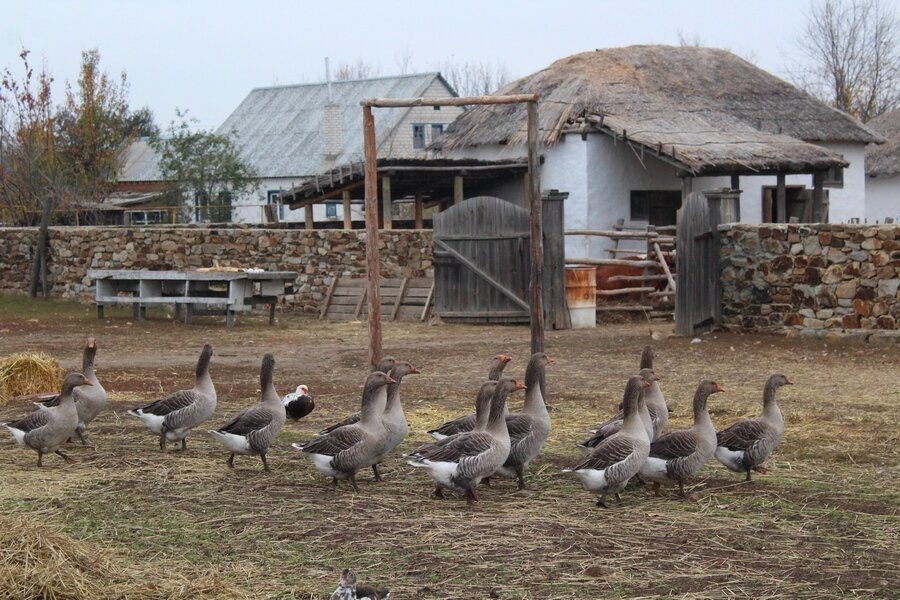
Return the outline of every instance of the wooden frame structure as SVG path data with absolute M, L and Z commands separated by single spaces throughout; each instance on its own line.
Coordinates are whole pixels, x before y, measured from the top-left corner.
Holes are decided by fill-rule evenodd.
M 543 241 L 539 168 L 539 156 L 537 150 L 538 125 L 537 104 L 539 98 L 535 93 L 522 95 L 436 98 L 416 98 L 400 99 L 378 98 L 362 101 L 365 166 L 365 210 L 368 319 L 369 341 L 368 356 L 370 364 L 374 366 L 381 358 L 383 344 L 381 326 L 380 273 L 380 254 L 378 246 L 379 215 L 376 135 L 373 108 L 408 108 L 422 106 L 463 106 L 474 105 L 527 104 L 527 127 L 528 163 L 526 197 L 530 208 L 531 230 L 531 348 L 533 353 L 544 350 L 544 318 L 542 294 L 543 264 Z

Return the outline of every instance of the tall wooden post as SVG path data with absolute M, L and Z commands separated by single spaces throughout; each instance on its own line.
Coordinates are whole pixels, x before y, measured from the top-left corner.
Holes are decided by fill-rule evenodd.
M 351 199 L 351 194 L 349 190 L 345 190 L 342 194 L 343 222 L 344 229 L 352 229 Z
M 461 203 L 464 199 L 464 183 L 462 175 L 454 176 L 453 185 L 453 201 L 454 205 Z
M 824 221 L 824 181 L 825 173 L 821 171 L 818 171 L 813 174 L 813 208 L 812 221 L 815 222 L 820 223 Z
M 737 174 L 732 174 L 731 177 L 731 181 L 730 186 L 732 190 L 739 190 L 740 188 L 740 176 Z
M 531 353 L 544 352 L 544 317 L 542 284 L 543 280 L 543 225 L 541 193 L 540 189 L 539 158 L 537 145 L 538 127 L 537 101 L 527 102 L 528 181 L 527 190 L 530 206 L 531 264 L 530 290 L 531 294 Z
M 391 191 L 391 181 L 389 176 L 383 175 L 381 180 L 382 182 L 382 198 L 383 220 L 383 228 L 386 230 L 392 230 L 392 214 Z
M 305 213 L 305 230 L 312 230 L 314 227 L 314 219 L 313 204 L 308 204 L 304 207 Z
M 370 365 L 374 367 L 381 358 L 382 348 L 380 282 L 380 265 L 378 231 L 378 207 L 377 154 L 374 118 L 371 106 L 363 105 L 363 112 L 365 169 L 365 205 L 367 288 L 369 341 L 368 356 Z
M 424 228 L 424 208 L 422 194 L 420 191 L 415 194 L 415 229 L 420 230 Z
M 776 180 L 776 208 L 777 216 L 776 221 L 782 223 L 788 223 L 788 218 L 786 206 L 786 196 L 785 173 L 777 173 Z

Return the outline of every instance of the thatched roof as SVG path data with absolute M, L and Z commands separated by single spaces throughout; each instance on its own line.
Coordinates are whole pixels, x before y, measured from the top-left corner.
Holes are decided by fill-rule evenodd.
M 539 122 L 541 142 L 550 146 L 568 131 L 602 131 L 643 147 L 695 174 L 742 172 L 808 172 L 846 164 L 838 154 L 807 142 L 881 142 L 881 138 L 850 116 L 832 108 L 728 51 L 698 47 L 634 46 L 581 53 L 557 61 L 545 69 L 511 83 L 497 94 L 539 93 Z M 442 146 L 447 149 L 494 144 L 523 144 L 526 140 L 526 110 L 524 105 L 475 106 L 457 119 L 444 136 Z
M 900 108 L 883 114 L 869 121 L 866 125 L 886 138 L 887 142 L 882 145 L 870 145 L 866 152 L 866 172 L 868 176 L 878 176 L 887 177 L 900 175 Z

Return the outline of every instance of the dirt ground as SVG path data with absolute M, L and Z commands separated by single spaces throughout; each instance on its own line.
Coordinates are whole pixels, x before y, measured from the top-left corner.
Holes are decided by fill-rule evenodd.
M 39 470 L 34 453 L 17 448 L 9 435 L 0 437 L 0 528 L 11 519 L 31 519 L 145 577 L 184 580 L 184 597 L 328 598 L 345 566 L 354 567 L 362 581 L 391 587 L 393 598 L 463 598 L 550 599 L 649 597 L 896 597 L 900 588 L 900 495 L 894 485 L 900 474 L 897 411 L 900 406 L 900 348 L 721 333 L 702 336 L 702 343 L 667 337 L 651 343 L 647 324 L 611 325 L 593 330 L 548 332 L 546 349 L 558 361 L 548 369 L 548 392 L 554 430 L 541 458 L 529 468 L 527 492 L 516 493 L 514 482 L 503 481 L 481 491 L 481 502 L 469 509 L 462 499 L 431 500 L 428 476 L 394 456 L 382 467 L 387 481 L 377 484 L 363 472 L 360 494 L 343 485 L 336 491 L 291 445 L 357 409 L 366 369 L 366 323 L 329 323 L 285 314 L 270 328 L 261 316 L 242 318 L 228 331 L 220 319 L 205 318 L 188 328 L 167 318 L 164 310 L 151 311 L 149 321 L 134 322 L 126 311 L 112 311 L 105 321 L 96 320 L 90 307 L 60 302 L 43 303 L 0 297 L 0 355 L 29 350 L 49 352 L 68 370 L 80 367 L 80 347 L 89 333 L 98 337 L 98 373 L 112 404 L 88 429 L 96 449 L 70 447 L 79 464 L 69 465 L 52 455 Z M 727 389 L 709 402 L 717 426 L 760 413 L 762 386 L 769 374 L 782 371 L 796 383 L 779 394 L 787 422 L 785 441 L 768 463 L 770 471 L 749 484 L 712 461 L 690 485 L 697 502 L 680 500 L 670 491 L 663 499 L 638 486 L 626 490 L 622 503 L 605 510 L 594 506 L 595 498 L 561 470 L 580 456 L 573 444 L 614 410 L 628 376 L 636 372 L 641 348 L 649 342 L 657 351 L 656 370 L 674 413 L 672 427 L 689 425 L 691 396 L 699 380 L 712 377 Z M 276 355 L 275 384 L 281 394 L 307 383 L 316 399 L 316 410 L 300 423 L 288 423 L 269 456 L 274 472 L 264 473 L 257 458 L 239 457 L 234 471 L 225 467 L 226 452 L 201 429 L 190 435 L 188 452 L 158 453 L 156 439 L 125 411 L 169 392 L 191 386 L 194 363 L 204 341 L 215 347 L 211 371 L 220 398 L 212 426 L 256 399 L 260 359 L 266 351 Z M 521 379 L 529 354 L 528 328 L 406 324 L 385 324 L 385 351 L 415 364 L 423 373 L 405 378 L 402 397 L 412 432 L 401 451 L 427 440 L 425 430 L 470 409 L 491 357 L 502 352 L 515 357 L 506 373 Z M 0 422 L 30 409 L 21 404 L 0 407 Z M 133 597 L 156 597 L 134 581 Z M 23 597 L 14 590 L 0 590 L 0 598 Z M 191 581 L 214 583 L 191 591 Z

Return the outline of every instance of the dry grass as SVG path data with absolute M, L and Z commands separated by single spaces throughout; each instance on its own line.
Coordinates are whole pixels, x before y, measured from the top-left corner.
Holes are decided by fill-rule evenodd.
M 49 458 L 45 469 L 36 469 L 34 455 L 0 442 L 0 512 L 23 523 L 41 522 L 45 539 L 81 548 L 94 562 L 54 550 L 45 561 L 61 579 L 114 566 L 113 588 L 122 597 L 179 597 L 169 588 L 147 590 L 146 573 L 163 573 L 157 581 L 220 585 L 246 598 L 327 598 L 344 566 L 354 566 L 362 580 L 390 586 L 398 598 L 506 598 L 560 599 L 598 597 L 890 597 L 898 587 L 900 520 L 894 482 L 899 474 L 896 425 L 898 349 L 733 335 L 705 336 L 701 345 L 674 338 L 655 343 L 663 388 L 673 407 L 675 427 L 688 424 L 692 390 L 702 376 L 717 379 L 729 391 L 712 397 L 713 420 L 721 425 L 758 412 L 765 376 L 780 369 L 798 383 L 781 394 L 788 423 L 786 440 L 769 464 L 772 471 L 749 486 L 717 464 L 707 465 L 692 484 L 698 503 L 655 497 L 640 488 L 628 489 L 621 506 L 599 510 L 577 481 L 559 472 L 578 455 L 572 444 L 612 410 L 648 336 L 646 324 L 548 333 L 548 349 L 558 361 L 547 373 L 554 428 L 543 457 L 529 470 L 530 490 L 518 494 L 510 481 L 482 490 L 480 504 L 469 510 L 462 500 L 431 501 L 429 479 L 397 458 L 385 464 L 386 483 L 376 484 L 363 473 L 359 495 L 342 486 L 337 492 L 289 445 L 356 409 L 365 367 L 365 324 L 326 323 L 288 316 L 272 329 L 247 318 L 229 332 L 215 319 L 190 327 L 157 319 L 135 324 L 120 316 L 101 323 L 79 314 L 27 324 L 14 309 L 0 317 L 0 351 L 43 349 L 64 360 L 63 367 L 78 365 L 81 338 L 91 332 L 99 338 L 99 374 L 114 404 L 88 429 L 97 450 L 71 448 L 81 462 L 74 466 Z M 157 454 L 154 438 L 123 412 L 163 391 L 189 385 L 196 354 L 205 340 L 215 345 L 212 373 L 221 399 L 214 421 L 222 421 L 255 398 L 261 354 L 271 350 L 276 355 L 276 387 L 284 391 L 306 382 L 316 396 L 317 410 L 301 423 L 288 425 L 270 455 L 273 473 L 262 473 L 258 459 L 240 457 L 233 472 L 225 467 L 226 452 L 200 432 L 190 437 L 188 453 Z M 521 378 L 529 343 L 525 328 L 390 325 L 384 330 L 387 350 L 416 364 L 424 373 L 404 380 L 404 402 L 413 432 L 404 449 L 425 440 L 424 429 L 469 409 L 489 357 L 502 351 L 515 357 L 507 372 Z M 21 578 L 22 558 L 3 561 Z M 31 542 L 36 556 L 46 544 Z
M 10 355 L 0 359 L 0 406 L 17 397 L 33 394 L 58 391 L 62 377 L 62 371 L 58 363 L 55 359 L 43 352 L 24 352 Z

